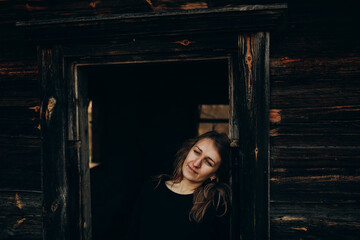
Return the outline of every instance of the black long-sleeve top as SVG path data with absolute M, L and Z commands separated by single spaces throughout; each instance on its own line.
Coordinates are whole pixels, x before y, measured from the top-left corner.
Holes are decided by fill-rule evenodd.
M 206 213 L 202 221 L 198 223 L 189 220 L 189 212 L 192 207 L 193 194 L 184 195 L 173 192 L 166 186 L 163 180 L 157 188 L 155 182 L 149 181 L 144 184 L 141 191 L 134 210 L 131 225 L 129 230 L 128 239 L 131 240 L 155 239 L 160 240 L 170 239 L 175 240 L 190 240 L 194 239 L 199 240 L 203 239 L 210 240 L 225 240 L 229 239 L 228 215 L 219 218 L 216 213 L 215 207 L 209 208 Z

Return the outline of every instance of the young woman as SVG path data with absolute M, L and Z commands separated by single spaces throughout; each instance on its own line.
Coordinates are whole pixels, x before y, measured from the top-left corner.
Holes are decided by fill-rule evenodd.
M 157 176 L 155 180 L 145 183 L 142 189 L 134 211 L 129 233 L 128 238 L 130 240 L 155 239 L 159 240 L 164 239 L 198 240 L 203 239 L 228 239 L 229 234 L 228 223 L 231 194 L 228 184 L 229 176 L 229 140 L 226 135 L 212 131 L 199 136 L 186 142 L 178 152 L 175 164 L 175 168 L 172 176 L 166 175 Z

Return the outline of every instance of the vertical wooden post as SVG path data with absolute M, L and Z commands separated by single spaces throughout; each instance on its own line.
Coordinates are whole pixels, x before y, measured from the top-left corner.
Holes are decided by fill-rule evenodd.
M 80 236 L 74 239 L 88 240 L 92 240 L 92 232 L 91 209 L 91 195 L 89 157 L 89 139 L 88 108 L 89 101 L 88 92 L 88 85 L 86 73 L 77 68 L 73 76 L 76 80 L 74 84 L 77 84 L 77 87 L 71 89 L 79 91 L 75 95 L 75 101 L 77 104 L 76 110 L 78 113 L 77 126 L 78 130 L 76 134 L 76 141 L 80 143 L 79 146 L 79 154 L 76 162 L 78 163 L 79 169 L 78 175 L 80 192 L 78 192 L 79 198 L 79 210 L 78 223 Z
M 238 154 L 234 159 L 236 160 L 233 165 L 232 172 L 237 175 L 233 177 L 234 206 L 234 224 L 238 224 L 238 226 L 233 226 L 233 239 L 252 240 L 258 239 L 260 240 L 269 239 L 269 153 L 268 141 L 269 123 L 268 119 L 269 99 L 269 33 L 259 32 L 250 34 L 242 34 L 238 36 L 238 55 L 233 57 L 231 64 L 231 115 L 231 137 L 233 141 L 233 154 Z
M 43 219 L 44 239 L 68 239 L 69 230 L 68 221 L 68 188 L 66 170 L 66 140 L 66 105 L 65 86 L 62 73 L 62 64 L 61 49 L 56 46 L 45 48 L 39 48 L 39 69 L 41 89 L 41 136 L 42 140 L 41 147 L 42 169 L 43 179 Z
M 70 71 L 63 71 L 63 65 L 66 69 L 70 69 L 64 62 L 60 47 L 55 46 L 47 48 L 39 48 L 39 68 L 41 84 L 41 125 L 42 149 L 43 195 L 43 219 L 44 239 L 91 239 L 91 207 L 89 157 L 87 110 L 88 104 L 86 78 L 79 76 L 84 81 L 77 81 L 78 77 L 73 65 Z
M 65 77 L 68 85 L 67 89 L 68 107 L 68 132 L 67 151 L 69 190 L 69 210 L 71 213 L 71 217 L 69 217 L 70 231 L 70 239 L 85 240 L 89 240 L 92 238 L 91 229 L 91 205 L 90 182 L 89 155 L 88 122 L 88 109 L 87 78 L 84 72 L 79 70 L 76 65 L 65 61 Z

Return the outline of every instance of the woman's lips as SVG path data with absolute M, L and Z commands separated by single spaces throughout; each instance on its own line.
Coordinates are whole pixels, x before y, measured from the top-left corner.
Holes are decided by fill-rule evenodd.
M 191 172 L 195 174 L 198 174 L 195 170 L 188 165 L 187 165 L 190 171 Z

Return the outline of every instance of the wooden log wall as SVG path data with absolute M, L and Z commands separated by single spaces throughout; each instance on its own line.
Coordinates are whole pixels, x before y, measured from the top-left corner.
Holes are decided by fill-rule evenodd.
M 360 35 L 357 28 L 359 21 L 352 1 L 301 1 L 289 0 L 286 20 L 279 30 L 271 34 L 270 49 L 271 92 L 270 107 L 271 170 L 270 203 L 270 233 L 272 239 L 357 239 L 360 234 L 360 106 Z M 42 239 L 42 194 L 41 181 L 39 111 L 39 85 L 36 46 L 26 41 L 23 33 L 15 26 L 15 22 L 21 20 L 45 19 L 118 13 L 156 11 L 170 9 L 202 8 L 241 4 L 246 2 L 234 1 L 163 1 L 159 0 L 111 1 L 12 1 L 0 1 L 0 239 Z M 250 3 L 260 3 L 260 1 L 250 1 Z M 263 2 L 279 2 L 271 0 Z
M 271 164 L 271 204 L 271 239 L 358 239 L 360 232 L 360 136 L 360 62 L 359 31 L 353 27 L 360 22 L 354 13 L 350 1 L 341 2 L 309 1 L 288 1 L 287 27 L 272 34 L 271 45 L 271 108 L 270 112 Z

